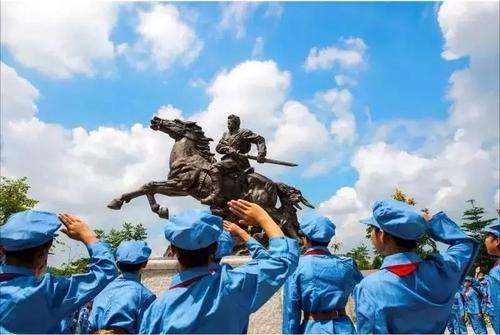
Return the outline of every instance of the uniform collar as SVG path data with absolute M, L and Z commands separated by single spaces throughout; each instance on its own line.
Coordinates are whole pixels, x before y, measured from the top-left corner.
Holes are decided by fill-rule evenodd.
M 422 259 L 414 252 L 405 252 L 401 253 L 398 253 L 386 256 L 385 257 L 382 264 L 381 268 L 385 268 L 391 266 L 405 264 L 409 264 L 418 263 L 422 261 Z
M 24 275 L 29 276 L 34 276 L 32 269 L 26 267 L 3 264 L 4 265 L 0 265 L 0 273 L 11 273 Z
M 326 253 L 331 254 L 330 250 L 326 247 L 320 246 L 314 246 L 309 248 L 306 250 L 306 254 L 307 253 L 314 250 L 318 250 L 328 252 Z
M 138 282 L 140 282 L 140 277 L 134 273 L 130 272 L 123 272 L 120 277 L 124 279 L 133 281 Z
M 214 272 L 207 266 L 200 266 L 202 267 L 197 267 L 191 268 L 177 274 L 172 278 L 171 283 L 172 286 L 194 278 L 200 276 Z

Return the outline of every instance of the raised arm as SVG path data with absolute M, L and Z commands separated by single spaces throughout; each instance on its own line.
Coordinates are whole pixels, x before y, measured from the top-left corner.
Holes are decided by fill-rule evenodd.
M 60 214 L 60 219 L 66 228 L 60 230 L 71 238 L 82 242 L 86 245 L 90 258 L 90 262 L 88 272 L 83 274 L 74 275 L 70 277 L 55 277 L 48 275 L 43 279 L 47 281 L 48 289 L 52 291 L 49 295 L 52 298 L 47 302 L 55 314 L 64 317 L 80 307 L 92 299 L 110 282 L 117 276 L 118 272 L 115 265 L 114 258 L 110 249 L 105 243 L 98 242 L 94 233 L 85 222 L 73 216 L 65 214 Z
M 254 312 L 260 308 L 283 284 L 289 275 L 293 273 L 297 266 L 299 258 L 299 250 L 298 241 L 285 237 L 283 233 L 279 227 L 267 213 L 267 212 L 257 205 L 243 200 L 229 202 L 230 210 L 241 218 L 240 223 L 248 225 L 260 225 L 269 238 L 269 245 L 268 256 L 262 253 L 262 257 L 253 259 L 244 265 L 232 270 L 254 278 L 248 282 L 257 283 L 253 291 L 254 295 L 251 299 L 251 311 Z
M 460 282 L 464 280 L 466 274 L 472 265 L 474 260 L 477 255 L 479 248 L 479 243 L 473 238 L 464 233 L 444 212 L 439 212 L 431 218 L 427 218 L 427 232 L 432 239 L 449 245 L 449 248 L 441 254 L 446 264 L 450 265 L 455 271 L 459 271 L 461 275 Z
M 265 157 L 267 153 L 267 150 L 265 141 L 264 137 L 261 136 L 247 129 L 243 129 L 242 132 L 241 136 L 246 140 L 256 145 L 257 146 L 258 156 L 261 157 Z

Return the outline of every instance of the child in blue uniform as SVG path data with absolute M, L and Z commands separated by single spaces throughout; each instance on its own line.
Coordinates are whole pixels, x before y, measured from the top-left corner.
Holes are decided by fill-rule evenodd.
M 354 294 L 356 306 L 356 315 L 357 331 L 361 333 L 442 333 L 445 329 L 456 293 L 478 252 L 478 242 L 463 232 L 445 213 L 441 212 L 432 217 L 427 214 L 420 214 L 412 207 L 402 202 L 389 200 L 375 202 L 373 209 L 373 217 L 362 222 L 371 226 L 371 239 L 375 248 L 384 258 L 380 271 L 366 277 L 355 287 Z M 450 245 L 446 252 L 429 255 L 426 259 L 421 259 L 416 253 L 417 241 L 426 233 L 435 240 Z
M 0 290 L 1 294 L 0 315 L 0 333 L 60 333 L 62 329 L 62 321 L 72 316 L 75 311 L 92 299 L 110 282 L 116 277 L 117 272 L 112 253 L 108 246 L 102 243 L 98 242 L 94 233 L 85 222 L 73 216 L 66 214 L 57 215 L 52 213 L 30 210 L 13 214 L 0 229 L 0 244 L 5 251 L 6 263 L 0 266 Z M 89 272 L 68 277 L 60 277 L 44 274 L 47 264 L 49 250 L 56 232 L 63 222 L 64 228 L 60 230 L 73 239 L 85 243 L 90 256 Z
M 486 327 L 483 317 L 481 306 L 481 302 L 482 298 L 479 291 L 479 288 L 473 287 L 473 278 L 468 276 L 467 276 L 465 280 L 462 294 L 464 298 L 464 307 L 470 322 L 475 334 L 487 334 Z
M 489 315 L 492 326 L 496 334 L 500 334 L 500 218 L 496 222 L 488 225 L 483 231 L 486 235 L 484 242 L 488 253 L 496 258 L 496 262 L 486 278 L 488 282 L 489 294 L 492 304 L 491 313 Z
M 259 259 L 254 258 L 244 265 L 233 269 L 225 263 L 214 269 L 211 265 L 211 260 L 217 249 L 217 241 L 222 231 L 223 222 L 222 218 L 203 211 L 189 211 L 168 220 L 165 230 L 165 236 L 171 243 L 180 266 L 180 273 L 173 278 L 169 290 L 154 302 L 146 312 L 141 322 L 140 333 L 243 333 L 247 328 L 249 315 L 257 310 L 275 293 L 297 266 L 299 255 L 299 249 L 297 241 L 285 237 L 280 228 L 260 206 L 243 200 L 229 202 L 230 210 L 241 218 L 240 224 L 261 226 L 269 238 L 269 248 L 267 256 L 263 253 Z
M 104 331 L 116 333 L 127 333 L 129 334 L 138 333 L 139 327 L 139 321 L 145 311 L 156 298 L 154 294 L 141 283 L 140 278 L 142 270 L 146 267 L 151 250 L 145 241 L 122 241 L 118 247 L 116 253 L 116 259 L 117 265 L 122 274 L 106 287 L 94 300 L 89 319 L 90 325 L 90 332 L 97 332 Z
M 319 334 L 354 333 L 355 329 L 352 322 L 346 314 L 345 307 L 355 285 L 361 281 L 363 277 L 353 260 L 349 258 L 336 256 L 329 251 L 328 245 L 335 233 L 335 225 L 327 217 L 314 214 L 309 214 L 300 223 L 300 229 L 305 235 L 303 242 L 305 253 L 300 259 L 297 269 L 285 284 L 283 308 L 283 325 L 282 329 L 284 334 L 309 333 Z M 302 320 L 302 311 L 305 315 Z
M 465 314 L 464 305 L 464 299 L 462 294 L 463 288 L 461 287 L 459 291 L 456 292 L 450 315 L 447 326 L 450 334 L 467 334 L 467 328 L 464 321 L 464 312 Z

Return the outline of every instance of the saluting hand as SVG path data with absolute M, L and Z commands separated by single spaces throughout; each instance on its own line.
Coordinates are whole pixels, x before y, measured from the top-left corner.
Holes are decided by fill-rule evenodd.
M 242 199 L 232 200 L 228 202 L 229 210 L 236 215 L 240 217 L 239 223 L 250 226 L 259 226 L 268 218 L 272 220 L 266 211 L 260 206 L 256 204 Z
M 82 242 L 87 245 L 97 241 L 97 238 L 94 232 L 90 228 L 87 223 L 75 216 L 68 214 L 64 213 L 60 213 L 58 216 L 61 221 L 65 227 L 61 229 L 61 233 L 62 232 L 72 239 Z
M 231 235 L 236 236 L 240 238 L 244 241 L 247 242 L 250 237 L 249 233 L 236 224 L 232 222 L 224 220 L 223 225 L 225 230 L 227 230 Z

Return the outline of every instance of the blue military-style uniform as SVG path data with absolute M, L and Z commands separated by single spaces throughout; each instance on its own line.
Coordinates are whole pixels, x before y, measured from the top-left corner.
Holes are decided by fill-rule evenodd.
M 269 249 L 267 253 L 257 250 L 251 255 L 258 256 L 242 266 L 234 268 L 224 263 L 215 269 L 207 266 L 190 268 L 174 276 L 169 290 L 155 301 L 145 313 L 141 323 L 140 333 L 243 333 L 247 327 L 250 313 L 255 312 L 275 293 L 297 266 L 299 255 L 298 242 L 283 236 L 269 239 Z M 171 217 L 165 228 L 165 237 L 175 246 L 182 249 L 195 250 L 207 247 L 217 241 L 222 229 L 222 218 L 200 211 L 189 211 L 181 215 Z
M 442 333 L 445 329 L 455 295 L 478 252 L 478 242 L 467 235 L 443 212 L 437 214 L 427 223 L 414 208 L 398 201 L 385 200 L 374 203 L 373 217 L 362 222 L 376 227 L 391 235 L 408 240 L 417 240 L 426 233 L 435 240 L 450 245 L 446 252 L 433 254 L 422 260 L 415 252 L 404 252 L 388 255 L 384 259 L 380 271 L 366 277 L 356 287 L 354 291 L 357 331 L 361 333 Z
M 221 257 L 230 256 L 232 253 L 234 243 L 233 239 L 229 232 L 225 230 L 223 230 L 218 239 L 218 245 L 217 250 L 214 257 L 217 261 L 221 262 L 219 261 L 223 258 Z
M 460 290 L 455 293 L 454 301 L 451 310 L 450 318 L 449 318 L 447 326 L 450 334 L 467 334 L 467 328 L 465 324 L 464 317 L 465 310 L 464 307 L 464 299 L 462 293 L 463 288 L 461 286 Z
M 352 259 L 331 254 L 327 247 L 319 246 L 313 246 L 301 257 L 296 272 L 285 282 L 283 309 L 283 325 L 282 330 L 284 334 L 309 333 L 324 333 L 328 334 L 341 333 L 355 333 L 354 324 L 345 313 L 345 307 L 355 285 L 360 282 L 363 277 Z M 326 217 L 313 214 L 305 217 L 300 224 L 301 231 L 312 241 L 323 243 L 328 243 L 335 234 L 335 225 Z M 302 312 L 304 312 L 304 318 L 302 321 Z
M 110 248 L 103 243 L 97 242 L 86 246 L 90 256 L 89 272 L 68 277 L 59 277 L 46 274 L 38 278 L 34 276 L 32 270 L 26 267 L 7 265 L 0 265 L 0 289 L 2 302 L 0 306 L 0 333 L 61 333 L 63 319 L 67 319 L 78 309 L 93 298 L 111 281 L 116 277 L 117 271 Z M 30 210 L 12 215 L 0 229 L 0 244 L 8 251 L 23 250 L 41 245 L 52 240 L 61 223 L 56 214 Z
M 90 327 L 90 332 L 95 332 L 101 330 L 113 330 L 125 333 L 138 333 L 139 327 L 139 321 L 145 311 L 157 297 L 142 284 L 138 275 L 131 272 L 124 272 L 105 288 L 94 300 L 92 310 L 89 317 Z M 116 258 L 117 262 L 125 264 L 140 264 L 147 261 L 151 253 L 151 249 L 145 241 L 124 241 L 117 247 Z
M 463 292 L 464 302 L 464 307 L 467 314 L 470 322 L 475 334 L 487 334 L 486 327 L 483 317 L 481 306 L 481 297 L 479 293 L 479 288 L 473 287 L 473 283 L 474 279 L 468 276 L 466 278 L 466 282 L 470 282 L 470 286 L 464 286 Z
M 489 297 L 492 304 L 491 308 L 488 313 L 493 328 L 496 334 L 500 334 L 500 258 L 498 258 L 493 267 L 490 271 L 488 275 L 485 277 L 488 283 Z M 490 234 L 496 237 L 496 238 L 500 238 L 500 219 L 496 220 L 498 221 L 487 226 L 483 229 L 483 233 Z

